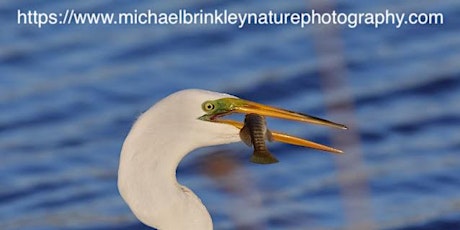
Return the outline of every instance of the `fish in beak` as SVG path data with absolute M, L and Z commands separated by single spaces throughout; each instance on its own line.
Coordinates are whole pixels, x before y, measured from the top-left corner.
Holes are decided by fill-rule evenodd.
M 246 114 L 250 114 L 252 113 L 264 116 L 289 120 L 309 123 L 342 129 L 346 129 L 348 128 L 344 125 L 336 123 L 320 118 L 296 112 L 270 106 L 237 98 L 222 98 L 220 99 L 207 101 L 202 104 L 202 108 L 205 113 L 206 114 L 198 118 L 201 120 L 231 125 L 239 129 L 243 128 L 244 124 L 240 122 L 232 120 L 220 119 L 224 116 L 235 113 Z M 343 151 L 304 139 L 275 131 L 271 131 L 272 135 L 274 141 L 295 145 L 312 148 L 333 153 L 343 153 Z
M 273 141 L 273 138 L 270 130 L 267 129 L 265 117 L 254 113 L 250 113 L 245 116 L 244 127 L 240 130 L 239 134 L 242 141 L 249 146 L 253 146 L 254 150 L 252 155 L 250 159 L 251 162 L 259 164 L 270 164 L 279 162 L 278 160 L 268 149 L 265 142 L 266 140 Z

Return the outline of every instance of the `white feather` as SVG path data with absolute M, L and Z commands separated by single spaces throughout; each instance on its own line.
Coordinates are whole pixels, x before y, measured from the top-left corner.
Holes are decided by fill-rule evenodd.
M 238 128 L 228 125 L 204 121 L 197 119 L 205 113 L 201 107 L 202 103 L 208 100 L 213 100 L 226 97 L 235 97 L 227 94 L 192 89 L 177 92 L 163 99 L 153 106 L 138 118 L 125 140 L 121 152 L 118 176 L 118 187 L 121 195 L 137 218 L 145 224 L 158 229 L 178 229 L 201 230 L 212 229 L 212 221 L 208 212 L 198 197 L 189 189 L 179 184 L 176 178 L 176 168 L 183 157 L 196 148 L 240 141 Z

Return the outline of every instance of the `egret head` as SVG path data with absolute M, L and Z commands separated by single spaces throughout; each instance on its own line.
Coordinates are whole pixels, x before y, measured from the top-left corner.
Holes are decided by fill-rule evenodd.
M 175 137 L 173 139 L 177 141 L 187 139 L 193 148 L 235 142 L 239 141 L 238 129 L 233 126 L 219 123 L 205 121 L 199 118 L 208 113 L 206 112 L 211 108 L 206 108 L 204 105 L 206 101 L 211 101 L 218 100 L 222 98 L 231 98 L 235 96 L 227 94 L 197 89 L 182 90 L 172 94 L 158 102 L 142 115 L 138 120 L 150 121 L 141 127 L 148 127 L 154 131 L 164 130 L 160 136 L 170 135 Z
M 164 130 L 180 130 L 180 132 L 171 133 L 171 135 L 186 137 L 193 140 L 195 147 L 207 146 L 235 142 L 240 141 L 239 136 L 239 130 L 245 125 L 240 121 L 225 119 L 225 116 L 235 113 L 244 114 L 255 113 L 264 116 L 322 125 L 342 129 L 347 129 L 344 125 L 339 124 L 316 117 L 249 101 L 227 94 L 195 89 L 190 89 L 177 92 L 163 99 L 155 105 L 141 117 L 150 117 L 156 124 L 147 124 L 142 127 L 155 127 Z M 277 132 L 272 130 L 275 141 L 323 150 L 336 153 L 341 151 L 306 140 Z
M 230 96 L 231 97 L 223 97 L 216 99 L 210 99 L 201 103 L 201 108 L 204 114 L 198 118 L 203 121 L 234 126 L 239 130 L 243 127 L 243 123 L 236 121 L 223 119 L 224 116 L 234 113 L 239 113 L 244 114 L 255 113 L 264 116 L 290 120 L 304 122 L 321 125 L 342 129 L 347 129 L 347 126 L 316 117 L 287 110 L 261 104 Z M 274 137 L 275 141 L 278 141 L 291 144 L 314 148 L 331 152 L 340 153 L 340 150 L 335 149 L 312 142 L 285 134 L 274 132 Z

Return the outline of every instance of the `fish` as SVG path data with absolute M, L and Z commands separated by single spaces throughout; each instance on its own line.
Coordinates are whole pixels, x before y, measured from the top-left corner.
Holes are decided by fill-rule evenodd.
M 271 153 L 269 151 L 266 145 L 266 140 L 273 141 L 272 135 L 270 131 L 267 127 L 266 121 L 264 116 L 254 113 L 246 114 L 243 128 L 240 130 L 239 135 L 241 139 L 246 145 L 254 147 L 254 151 L 250 159 L 251 162 L 259 164 L 271 164 L 279 162 L 277 158 Z

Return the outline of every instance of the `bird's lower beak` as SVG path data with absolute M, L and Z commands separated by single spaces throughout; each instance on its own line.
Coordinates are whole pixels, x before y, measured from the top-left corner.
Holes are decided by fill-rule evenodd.
M 348 129 L 345 125 L 340 124 L 316 117 L 291 111 L 278 108 L 253 102 L 237 98 L 224 98 L 232 105 L 229 110 L 221 114 L 221 116 L 233 113 L 239 113 L 246 114 L 255 113 L 264 116 L 277 118 L 310 123 L 332 127 L 342 129 Z M 316 143 L 308 140 L 282 133 L 278 132 L 272 130 L 273 140 L 281 142 L 326 151 L 334 153 L 342 153 L 342 151 L 337 149 Z M 231 120 L 219 119 L 215 119 L 214 122 L 222 123 L 232 125 L 239 129 L 241 129 L 244 125 L 243 123 Z

